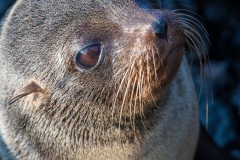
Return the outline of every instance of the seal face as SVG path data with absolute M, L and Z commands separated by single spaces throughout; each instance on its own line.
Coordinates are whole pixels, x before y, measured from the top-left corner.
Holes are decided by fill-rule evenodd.
M 18 0 L 6 20 L 1 31 L 0 43 L 1 73 L 2 80 L 0 89 L 1 93 L 0 99 L 1 132 L 6 143 L 17 159 L 171 159 L 192 159 L 195 150 L 198 133 L 198 121 L 197 102 L 194 88 L 191 79 L 189 79 L 187 62 L 183 57 L 186 40 L 191 34 L 186 35 L 185 27 L 174 12 L 166 10 L 156 10 L 151 8 L 151 4 L 146 1 L 137 2 L 133 1 L 81 1 L 77 0 L 43 1 Z

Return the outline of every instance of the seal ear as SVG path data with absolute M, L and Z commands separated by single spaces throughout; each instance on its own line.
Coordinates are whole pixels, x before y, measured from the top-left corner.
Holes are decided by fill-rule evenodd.
M 16 95 L 12 97 L 8 103 L 10 105 L 14 103 L 16 101 L 32 93 L 38 92 L 42 92 L 43 93 L 44 91 L 40 86 L 33 81 L 31 81 L 28 85 L 21 89 Z

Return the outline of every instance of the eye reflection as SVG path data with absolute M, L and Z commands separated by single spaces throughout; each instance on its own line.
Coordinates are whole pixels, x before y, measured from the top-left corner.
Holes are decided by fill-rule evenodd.
M 77 53 L 75 60 L 76 66 L 82 69 L 89 69 L 95 66 L 98 62 L 100 57 L 101 51 L 101 46 L 100 44 L 96 44 L 94 45 L 89 46 L 85 48 L 84 48 Z

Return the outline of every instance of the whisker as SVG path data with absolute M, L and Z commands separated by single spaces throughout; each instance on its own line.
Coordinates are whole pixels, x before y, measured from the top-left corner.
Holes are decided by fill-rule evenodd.
M 130 106 L 130 119 L 131 123 L 133 123 L 132 118 L 132 101 L 135 88 L 137 78 L 136 75 L 133 83 L 133 85 L 131 95 L 130 102 L 129 100 Z
M 179 22 L 182 26 L 184 31 L 184 33 L 187 39 L 186 42 L 191 51 L 196 52 L 199 58 L 200 68 L 200 75 L 201 77 L 199 86 L 200 88 L 199 94 L 200 95 L 201 95 L 203 88 L 204 81 L 206 78 L 206 74 L 204 74 L 206 71 L 206 67 L 204 67 L 207 63 L 209 69 L 210 77 L 211 77 L 209 56 L 208 56 L 207 52 L 208 52 L 206 44 L 204 42 L 203 38 L 200 34 L 200 32 L 203 33 L 204 37 L 210 45 L 211 45 L 210 41 L 208 37 L 208 33 L 204 26 L 200 23 L 198 19 L 191 15 L 183 13 L 181 12 L 185 12 L 190 13 L 194 15 L 200 16 L 193 12 L 188 10 L 182 9 L 172 11 L 179 17 Z M 206 96 L 207 94 L 206 101 L 206 125 L 208 129 L 208 103 L 208 90 L 206 90 Z M 200 101 L 200 96 L 198 96 L 198 101 Z M 201 61 L 203 55 L 203 58 L 204 62 Z
M 150 83 L 150 76 L 149 78 L 150 73 L 149 62 L 149 56 L 148 53 L 146 58 L 147 60 L 147 81 L 149 85 Z
M 205 53 L 203 54 L 204 58 L 205 62 L 204 62 L 206 65 L 206 58 L 207 60 L 206 55 L 207 51 L 206 47 L 205 47 L 201 44 L 203 44 L 203 41 L 200 42 L 195 36 L 193 33 L 187 30 L 185 30 L 185 32 L 187 36 L 188 40 L 190 40 L 190 42 L 193 46 L 193 48 L 192 48 L 194 52 L 196 52 L 199 58 L 201 59 L 201 57 L 200 53 Z M 204 67 L 203 69 L 203 65 L 202 61 L 198 61 L 200 62 L 200 73 L 201 77 L 203 76 L 205 80 L 205 74 L 202 74 L 206 71 L 203 71 Z M 202 78 L 200 81 L 200 86 L 201 86 L 200 90 L 200 94 L 202 92 L 203 80 Z
M 185 14 L 182 12 L 187 12 L 197 16 L 202 19 L 204 20 L 204 18 L 198 14 L 190 10 L 184 9 L 175 9 L 170 12 L 173 13 L 173 12 L 176 13 L 180 13 Z
M 140 78 L 140 84 L 139 93 L 140 97 L 139 95 L 140 109 L 139 110 L 142 124 L 145 129 L 147 130 L 147 129 L 144 123 L 145 115 L 144 114 L 143 105 L 142 96 L 141 96 L 144 80 L 144 73 L 141 72 L 143 72 L 142 68 L 142 64 L 141 66 L 139 74 L 140 74 L 139 80 Z
M 205 35 L 208 36 L 208 32 L 207 31 L 203 25 L 199 20 L 192 16 L 188 14 L 181 13 L 177 13 L 178 16 L 181 17 L 187 17 L 188 19 L 186 20 L 189 20 L 193 22 L 198 26 L 199 26 L 200 29 L 205 33 L 207 34 Z M 205 37 L 207 38 L 209 37 Z
M 131 78 L 129 77 L 132 77 L 133 69 L 133 67 L 135 63 L 136 58 L 135 58 L 132 65 L 129 70 L 131 71 L 128 77 L 128 81 L 127 86 L 125 90 L 125 91 L 122 103 L 121 108 L 119 120 L 119 131 L 120 129 L 122 115 L 123 110 L 126 98 L 126 97 L 128 93 L 131 82 Z
M 157 73 L 156 64 L 155 55 L 154 57 L 154 52 L 152 51 L 153 65 L 154 70 L 155 80 L 158 81 Z M 158 50 L 156 49 L 156 45 L 155 48 L 157 52 Z M 158 52 L 156 53 L 160 54 Z M 159 56 L 160 56 L 161 55 L 159 55 Z
M 112 116 L 112 125 L 113 127 L 113 122 L 114 112 L 116 107 L 116 103 L 118 95 L 119 95 L 120 89 L 122 89 L 122 85 L 126 77 L 126 76 L 130 70 L 127 70 L 127 71 L 124 75 L 122 79 L 118 88 L 117 93 L 115 97 L 114 104 L 113 102 Z

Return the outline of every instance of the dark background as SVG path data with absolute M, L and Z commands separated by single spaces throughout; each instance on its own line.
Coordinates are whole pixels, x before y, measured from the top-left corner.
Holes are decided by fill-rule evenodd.
M 178 8 L 186 9 L 198 13 L 195 16 L 205 27 L 209 34 L 210 43 L 206 42 L 208 46 L 209 64 L 204 68 L 206 69 L 205 76 L 200 77 L 199 70 L 199 58 L 192 58 L 193 66 L 192 70 L 194 79 L 197 87 L 198 93 L 200 93 L 199 85 L 203 87 L 200 97 L 200 112 L 201 122 L 207 129 L 211 136 L 218 145 L 220 147 L 228 151 L 233 156 L 240 160 L 240 1 L 234 0 L 161 0 L 163 8 L 175 9 Z M 199 84 L 201 78 L 204 79 L 203 85 Z M 208 115 L 207 117 L 206 110 L 208 104 Z M 208 116 L 208 125 L 206 125 L 206 120 Z M 211 72 L 207 72 L 209 68 Z
M 199 71 L 200 67 L 199 62 L 199 58 L 190 58 L 193 65 L 192 70 L 194 79 L 196 84 L 200 99 L 200 110 L 201 122 L 207 129 L 211 136 L 218 145 L 220 147 L 228 151 L 233 156 L 240 159 L 240 1 L 236 0 L 161 0 L 160 3 L 162 8 L 173 9 L 186 9 L 197 13 L 198 15 L 193 14 L 205 27 L 209 34 L 210 44 L 207 41 L 209 60 L 209 65 L 205 66 L 206 71 L 204 76 L 200 76 Z M 0 0 L 0 18 L 1 18 L 14 1 L 15 0 Z M 203 85 L 199 84 L 201 79 L 205 79 Z M 208 122 L 206 126 L 207 116 L 208 118 Z M 200 61 L 204 61 L 204 59 L 200 59 Z M 208 117 L 207 114 L 207 109 L 208 111 Z

